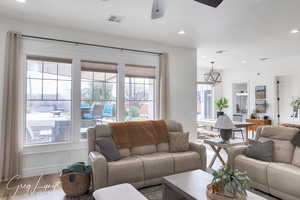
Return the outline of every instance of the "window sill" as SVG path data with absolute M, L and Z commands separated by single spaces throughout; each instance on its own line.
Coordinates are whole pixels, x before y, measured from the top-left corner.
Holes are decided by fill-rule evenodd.
M 24 146 L 23 153 L 23 155 L 42 154 L 57 152 L 71 151 L 74 150 L 88 150 L 87 141 L 81 141 L 78 143 L 72 143 L 68 142 L 58 143 L 45 144 L 33 145 L 28 145 Z

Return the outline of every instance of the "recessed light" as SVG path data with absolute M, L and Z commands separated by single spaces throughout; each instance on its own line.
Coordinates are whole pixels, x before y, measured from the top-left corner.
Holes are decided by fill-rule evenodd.
M 248 62 L 245 60 L 240 61 L 243 63 L 241 64 L 246 64 Z
M 185 31 L 183 30 L 181 30 L 179 31 L 178 32 L 179 35 L 184 35 L 185 33 Z
M 299 29 L 294 29 L 290 31 L 291 34 L 295 34 L 300 32 Z
M 204 59 L 208 58 L 207 57 L 207 56 L 202 55 L 204 56 L 200 56 Z
M 26 3 L 26 0 L 16 0 L 17 2 L 22 3 Z

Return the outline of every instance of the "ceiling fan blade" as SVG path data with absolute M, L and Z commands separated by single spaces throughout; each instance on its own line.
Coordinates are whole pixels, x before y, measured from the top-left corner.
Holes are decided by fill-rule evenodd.
M 153 4 L 151 18 L 153 19 L 157 19 L 163 17 L 166 9 L 166 0 L 153 0 Z
M 202 3 L 209 6 L 217 8 L 215 7 L 217 7 L 224 1 L 222 0 L 194 0 L 200 3 Z

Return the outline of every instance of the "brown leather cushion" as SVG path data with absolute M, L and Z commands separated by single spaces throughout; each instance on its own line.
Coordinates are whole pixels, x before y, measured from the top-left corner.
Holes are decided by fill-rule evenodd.
M 169 132 L 169 136 L 170 152 L 174 152 L 173 153 L 177 152 L 181 152 L 188 151 L 189 149 L 189 133 L 177 132 Z

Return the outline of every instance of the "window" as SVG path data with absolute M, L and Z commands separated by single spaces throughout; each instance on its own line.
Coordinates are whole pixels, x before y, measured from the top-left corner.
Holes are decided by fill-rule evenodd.
M 119 121 L 128 121 L 151 120 L 155 119 L 155 89 L 156 81 L 155 77 L 156 67 L 147 66 L 125 65 L 124 73 L 118 74 L 118 64 L 114 63 L 87 61 L 81 60 L 80 65 L 80 72 L 74 69 L 74 77 L 80 76 L 80 88 L 72 88 L 72 61 L 65 59 L 27 56 L 26 113 L 26 126 L 25 145 L 46 144 L 68 142 L 72 142 L 87 139 L 87 130 L 98 125 Z M 73 108 L 78 116 L 72 119 Z M 119 94 L 125 95 L 122 98 Z M 79 63 L 75 59 L 74 63 Z M 120 84 L 120 80 L 125 81 Z M 72 101 L 73 97 L 77 101 Z M 72 136 L 76 137 L 73 141 Z M 79 67 L 75 64 L 73 67 Z M 122 99 L 120 102 L 120 105 L 118 99 Z M 80 129 L 76 128 L 80 125 Z
M 104 124 L 109 122 L 113 122 L 117 121 L 116 115 L 117 109 L 117 64 L 83 61 L 81 64 L 81 102 L 80 106 L 81 118 L 81 139 L 86 139 L 87 135 L 87 129 L 96 125 Z
M 199 84 L 201 83 L 197 84 L 197 118 L 198 120 L 205 119 L 211 119 L 213 118 L 213 114 L 212 110 L 213 106 L 212 87 L 212 85 L 208 84 Z
M 71 60 L 31 57 L 27 57 L 27 81 L 26 88 L 27 86 L 26 103 L 26 126 L 25 143 L 26 145 L 46 143 L 50 143 L 65 142 L 69 140 L 72 125 L 71 112 L 72 99 L 71 96 L 71 84 L 72 80 L 71 75 Z
M 126 65 L 125 70 L 125 108 L 126 116 L 125 121 L 132 121 L 151 120 L 155 119 L 155 103 L 154 99 L 155 95 L 155 67 L 140 66 L 130 65 Z

